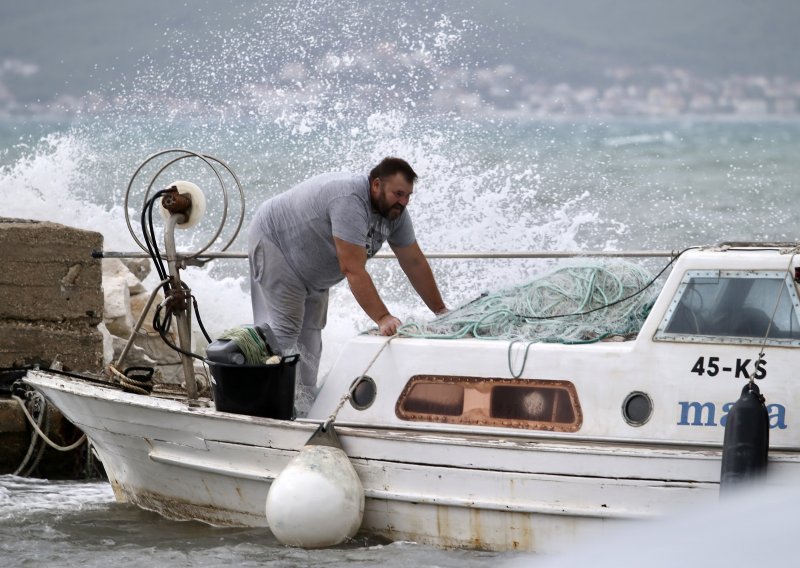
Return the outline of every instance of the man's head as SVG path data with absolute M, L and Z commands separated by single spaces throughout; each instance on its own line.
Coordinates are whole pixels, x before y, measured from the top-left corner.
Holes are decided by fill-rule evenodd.
M 376 167 L 372 169 L 369 175 L 371 207 L 386 219 L 395 219 L 402 214 L 413 192 L 413 185 L 418 177 L 408 162 L 400 158 L 392 157 L 385 157 Z

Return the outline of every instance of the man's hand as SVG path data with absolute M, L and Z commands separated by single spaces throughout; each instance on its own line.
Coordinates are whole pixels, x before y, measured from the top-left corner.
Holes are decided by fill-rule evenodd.
M 386 315 L 380 318 L 377 323 L 378 323 L 380 334 L 386 336 L 391 336 L 396 334 L 398 328 L 402 323 L 399 319 L 395 317 L 390 314 L 386 314 Z

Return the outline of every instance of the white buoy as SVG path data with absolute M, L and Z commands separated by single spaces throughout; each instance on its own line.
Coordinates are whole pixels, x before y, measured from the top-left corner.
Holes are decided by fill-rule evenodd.
M 191 207 L 188 213 L 188 217 L 186 221 L 177 225 L 178 228 L 185 229 L 195 226 L 200 221 L 204 214 L 206 209 L 206 199 L 201 189 L 195 184 L 190 181 L 179 181 L 172 182 L 168 187 L 176 186 L 179 195 L 188 195 L 191 200 Z M 165 220 L 169 218 L 170 212 L 161 205 L 158 206 L 162 217 Z
M 364 490 L 356 472 L 345 453 L 331 424 L 325 431 L 321 426 L 272 483 L 266 501 L 266 516 L 271 531 L 282 544 L 306 548 L 322 548 L 336 545 L 355 535 L 361 526 L 364 509 Z

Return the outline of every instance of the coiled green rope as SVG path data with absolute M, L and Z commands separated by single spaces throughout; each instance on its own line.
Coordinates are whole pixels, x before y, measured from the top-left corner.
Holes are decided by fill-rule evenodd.
M 227 339 L 233 341 L 244 355 L 246 363 L 255 365 L 260 364 L 264 364 L 268 356 L 266 343 L 254 328 L 250 327 L 242 327 L 226 330 L 220 335 L 218 339 Z

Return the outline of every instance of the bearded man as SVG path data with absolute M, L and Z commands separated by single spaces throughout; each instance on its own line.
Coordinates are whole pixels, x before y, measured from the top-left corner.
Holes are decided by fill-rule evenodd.
M 366 261 L 388 242 L 413 287 L 431 311 L 437 314 L 445 312 L 446 308 L 427 260 L 417 243 L 410 216 L 406 208 L 412 195 L 417 175 L 406 160 L 388 156 L 367 174 L 329 173 L 316 176 L 265 202 L 259 207 L 249 228 L 249 256 L 252 306 L 255 323 L 269 323 L 284 353 L 299 352 L 297 409 L 301 415 L 307 411 L 316 389 L 317 375 L 322 347 L 321 336 L 327 317 L 328 290 L 345 278 L 358 304 L 376 324 L 381 334 L 390 336 L 395 334 L 402 322 L 388 310 L 366 268 Z

